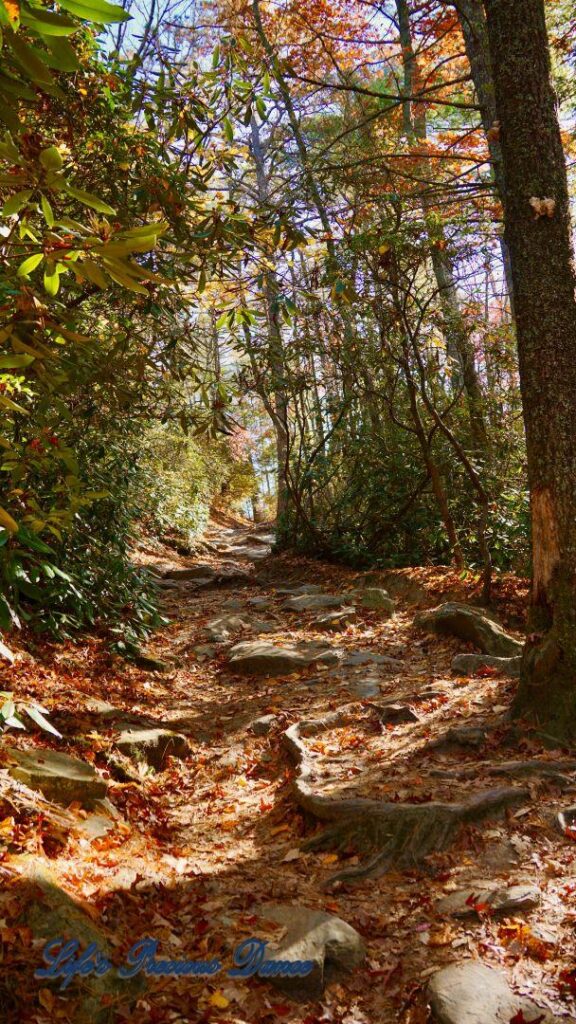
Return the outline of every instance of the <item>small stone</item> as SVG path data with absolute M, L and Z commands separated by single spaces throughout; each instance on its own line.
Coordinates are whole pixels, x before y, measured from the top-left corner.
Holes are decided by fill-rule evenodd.
M 458 654 L 452 659 L 451 667 L 452 671 L 458 674 L 465 675 L 473 675 L 483 668 L 487 667 L 496 669 L 503 674 L 512 677 L 519 677 L 522 659 L 521 656 L 513 657 L 498 657 L 482 654 L 466 654 Z
M 229 639 L 231 634 L 249 631 L 251 627 L 250 622 L 248 619 L 239 615 L 228 615 L 216 618 L 208 622 L 205 627 L 205 632 L 208 639 L 213 642 L 218 643 L 222 643 Z
M 288 594 L 297 596 L 300 595 L 319 594 L 322 590 L 322 586 L 315 584 L 302 584 L 298 586 L 278 588 L 278 594 Z
M 522 653 L 523 643 L 508 635 L 498 623 L 477 608 L 456 602 L 448 602 L 418 615 L 414 619 L 416 626 L 441 635 L 451 635 L 475 644 L 486 654 L 501 657 L 517 657 Z
M 42 792 L 47 799 L 66 806 L 76 801 L 89 809 L 96 801 L 106 797 L 107 784 L 90 764 L 62 753 L 41 749 L 22 751 L 14 748 L 7 751 L 12 762 L 7 767 L 9 774 L 15 779 L 23 783 L 31 789 Z
M 375 698 L 380 696 L 380 685 L 375 681 L 370 680 L 357 680 L 350 685 L 350 690 L 361 698 L 366 699 Z
M 270 599 L 265 597 L 254 597 L 248 599 L 248 604 L 257 609 L 265 610 L 271 607 L 272 603 Z
M 304 594 L 288 598 L 284 603 L 285 608 L 292 611 L 306 611 L 327 608 L 341 608 L 346 606 L 349 599 L 349 595 L 319 594 Z
M 420 716 L 408 705 L 397 703 L 380 704 L 377 709 L 378 716 L 383 724 L 406 724 L 420 722 Z
M 472 916 L 477 914 L 476 907 L 488 909 L 491 915 L 502 917 L 533 909 L 539 905 L 541 898 L 539 889 L 532 885 L 517 885 L 501 888 L 491 889 L 480 883 L 477 886 L 455 892 L 441 899 L 436 906 L 436 910 L 440 913 L 460 917 Z
M 403 662 L 388 656 L 378 654 L 370 650 L 358 650 L 347 654 L 342 661 L 342 667 L 355 667 L 370 664 L 379 665 L 391 671 L 401 671 L 403 667 Z
M 312 622 L 312 627 L 319 631 L 335 632 L 339 632 L 345 629 L 356 617 L 357 613 L 355 607 L 346 607 L 339 610 L 320 616 Z
M 342 981 L 346 974 L 363 964 L 366 954 L 363 940 L 354 928 L 336 916 L 298 906 L 270 906 L 260 910 L 260 916 L 287 929 L 284 935 L 274 946 L 270 939 L 265 960 L 310 961 L 313 965 L 310 973 L 303 977 L 270 977 L 270 982 L 294 998 L 314 999 L 321 996 L 328 981 Z
M 191 752 L 186 737 L 179 733 L 163 728 L 144 729 L 128 729 L 123 731 L 116 741 L 116 745 L 121 752 L 137 761 L 145 763 L 159 770 L 163 768 L 167 757 L 172 756 L 182 759 L 186 758 Z
M 136 652 L 131 658 L 132 662 L 138 667 L 145 670 L 166 673 L 173 671 L 175 669 L 175 665 L 146 652 Z
M 252 722 L 250 726 L 252 733 L 256 736 L 266 736 L 278 722 L 278 718 L 273 714 L 269 714 L 260 717 Z
M 393 601 L 384 589 L 374 587 L 370 587 L 354 591 L 354 598 L 364 609 L 377 611 L 384 616 L 388 617 L 394 614 L 395 607 Z

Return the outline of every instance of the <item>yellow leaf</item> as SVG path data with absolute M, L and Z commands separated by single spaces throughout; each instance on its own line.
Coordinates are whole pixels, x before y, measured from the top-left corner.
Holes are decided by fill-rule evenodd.
M 220 990 L 216 990 L 211 996 L 209 1001 L 212 1006 L 223 1009 L 229 1007 L 230 1001 L 222 994 Z
M 5 509 L 0 508 L 0 526 L 4 527 L 8 532 L 12 533 L 16 533 L 19 529 L 18 524 L 9 513 L 4 510 Z

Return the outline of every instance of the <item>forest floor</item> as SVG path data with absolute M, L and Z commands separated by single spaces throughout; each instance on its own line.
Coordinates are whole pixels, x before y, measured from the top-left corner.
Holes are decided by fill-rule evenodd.
M 110 821 L 103 830 L 78 800 L 66 811 L 68 826 L 8 799 L 0 816 L 0 932 L 3 971 L 0 983 L 0 1017 L 7 1022 L 83 1021 L 86 1013 L 78 981 L 65 990 L 34 978 L 44 941 L 25 908 L 48 898 L 34 872 L 48 870 L 52 885 L 68 893 L 107 941 L 118 963 L 138 937 L 154 936 L 163 959 L 220 959 L 228 966 L 237 943 L 252 934 L 281 942 L 284 934 L 259 915 L 267 904 L 293 905 L 337 915 L 363 936 L 366 960 L 349 974 L 339 968 L 321 996 L 299 1003 L 263 979 L 229 979 L 224 972 L 212 978 L 151 978 L 133 1008 L 119 1008 L 116 1019 L 145 1024 L 219 1022 L 233 1024 L 424 1024 L 429 1018 L 426 985 L 439 967 L 474 959 L 504 972 L 519 1002 L 514 1024 L 536 1019 L 524 1016 L 520 998 L 527 994 L 559 1018 L 575 1020 L 576 831 L 558 829 L 555 814 L 570 806 L 576 775 L 544 769 L 570 752 L 546 749 L 536 736 L 511 731 L 507 716 L 515 682 L 488 669 L 463 677 L 450 671 L 453 655 L 473 649 L 459 640 L 429 635 L 414 625 L 415 610 L 450 599 L 477 601 L 478 584 L 447 569 L 431 568 L 376 574 L 397 601 L 392 618 L 360 607 L 338 633 L 318 629 L 319 610 L 289 610 L 282 590 L 312 584 L 339 595 L 359 586 L 360 573 L 290 555 L 273 555 L 244 524 L 223 520 L 210 526 L 201 553 L 189 558 L 157 543 L 142 543 L 138 559 L 163 574 L 163 607 L 169 622 L 152 638 L 151 654 L 167 663 L 160 672 L 113 657 L 99 638 L 61 645 L 36 641 L 2 672 L 4 688 L 42 701 L 63 739 L 40 733 L 11 733 L 4 737 L 1 758 L 5 766 L 14 748 L 59 751 L 92 763 L 108 785 Z M 420 864 L 389 865 L 383 875 L 330 882 L 331 876 L 361 867 L 365 852 L 351 843 L 304 850 L 302 844 L 319 833 L 322 824 L 298 805 L 293 782 L 298 769 L 283 736 L 296 723 L 324 718 L 345 709 L 308 733 L 306 748 L 314 766 L 310 777 L 329 799 L 366 798 L 398 805 L 452 804 L 504 784 L 524 791 L 504 813 L 483 821 L 470 820 L 455 832 L 446 848 L 430 852 Z M 336 650 L 338 658 L 267 677 L 235 672 L 228 651 L 235 642 L 260 639 L 277 646 L 302 648 L 311 642 Z M 118 733 L 128 719 L 132 726 L 169 728 L 187 737 L 187 757 L 168 757 L 162 770 L 145 769 L 117 752 Z M 496 583 L 495 611 L 509 630 L 521 632 L 527 584 L 505 576 Z M 532 909 L 499 916 L 476 894 L 523 884 L 535 891 Z M 467 890 L 472 895 L 461 918 L 437 905 L 444 897 Z M 504 768 L 500 779 L 493 770 L 511 761 L 538 762 L 543 770 Z M 205 582 L 177 575 L 203 564 Z M 393 699 L 398 709 L 396 723 L 378 712 Z M 384 656 L 389 660 L 355 664 L 360 652 Z M 263 716 L 273 716 L 255 729 L 251 725 Z M 207 626 L 224 615 L 230 622 Z

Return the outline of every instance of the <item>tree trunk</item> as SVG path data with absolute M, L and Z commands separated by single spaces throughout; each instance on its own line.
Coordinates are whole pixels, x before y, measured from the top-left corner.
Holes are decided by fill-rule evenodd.
M 277 298 L 279 290 L 275 272 L 268 268 L 264 273 L 264 292 L 266 303 L 266 312 L 268 331 L 268 355 L 272 379 L 272 387 L 274 399 L 274 410 L 273 423 L 276 439 L 277 463 L 277 517 L 281 528 L 288 514 L 290 490 L 287 477 L 289 458 L 288 412 L 288 400 L 285 383 L 286 374 L 284 352 L 281 329 L 278 321 Z M 251 149 L 255 164 L 258 196 L 261 203 L 265 204 L 268 199 L 268 181 L 266 173 L 265 158 L 256 121 L 253 117 L 251 123 Z
M 487 26 L 482 0 L 457 0 L 456 7 L 475 90 L 480 107 L 482 123 L 486 135 L 494 181 L 499 198 L 504 206 L 506 192 L 499 129 L 493 83 Z M 501 239 L 501 248 L 505 278 L 511 307 L 513 312 L 513 292 L 510 255 L 506 240 Z
M 576 738 L 576 430 L 576 300 L 566 171 L 550 68 L 543 0 L 485 0 L 497 113 L 500 123 L 505 186 L 506 239 L 511 256 L 521 388 L 526 432 L 532 522 L 533 576 L 530 637 L 527 642 L 515 710 L 539 724 L 545 732 L 560 738 Z

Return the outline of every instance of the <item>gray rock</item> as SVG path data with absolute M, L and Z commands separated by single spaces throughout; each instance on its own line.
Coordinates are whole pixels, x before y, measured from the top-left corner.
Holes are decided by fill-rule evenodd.
M 272 603 L 270 598 L 264 597 L 254 597 L 248 599 L 248 604 L 257 609 L 265 610 L 271 607 Z
M 541 898 L 539 889 L 533 885 L 515 885 L 496 889 L 487 887 L 486 883 L 452 893 L 438 901 L 436 908 L 437 912 L 458 917 L 477 916 L 476 906 L 487 907 L 490 914 L 496 916 L 503 916 L 533 909 L 540 904 Z
M 320 647 L 312 643 L 308 643 L 290 647 L 280 647 L 262 640 L 241 642 L 231 647 L 229 665 L 231 670 L 243 674 L 263 676 L 286 675 L 306 667 L 315 661 L 331 664 L 338 663 L 339 653 L 325 647 Z
M 378 682 L 374 680 L 366 679 L 364 680 L 358 680 L 350 684 L 350 690 L 361 698 L 366 699 L 374 698 L 380 696 L 380 686 Z
M 317 594 L 322 592 L 322 586 L 315 584 L 302 584 L 298 586 L 278 588 L 277 593 L 282 594 L 298 595 Z
M 383 724 L 407 724 L 420 721 L 420 718 L 416 711 L 408 705 L 397 702 L 389 702 L 378 706 L 377 711 L 379 718 Z
M 459 654 L 454 657 L 451 664 L 452 671 L 463 675 L 472 675 L 480 669 L 485 667 L 489 667 L 497 669 L 507 676 L 514 677 L 519 677 L 522 659 L 521 656 L 513 657 L 497 657 L 488 655 L 468 654 Z
M 355 601 L 368 610 L 374 610 L 387 617 L 393 615 L 395 608 L 393 601 L 385 590 L 375 587 L 370 587 L 354 591 L 354 597 Z
M 235 598 L 230 598 L 222 603 L 222 608 L 233 610 L 240 610 L 244 607 L 244 603 L 242 600 Z
M 435 608 L 417 615 L 414 623 L 419 627 L 435 633 L 454 636 L 472 642 L 486 654 L 502 657 L 513 657 L 521 654 L 523 643 L 505 633 L 502 627 L 477 608 L 455 602 L 448 602 Z
M 209 641 L 217 643 L 222 643 L 229 639 L 231 634 L 245 632 L 251 630 L 251 623 L 248 619 L 239 615 L 226 615 L 213 619 L 207 623 L 204 630 Z
M 166 570 L 163 575 L 163 579 L 175 581 L 202 580 L 209 578 L 213 578 L 216 574 L 214 567 L 209 564 L 199 564 L 185 568 L 171 569 Z
M 380 665 L 392 671 L 401 671 L 403 667 L 402 661 L 384 655 L 380 655 L 370 650 L 358 650 L 347 654 L 342 661 L 342 667 L 356 667 L 371 664 L 376 665 Z
M 23 878 L 34 887 L 34 899 L 26 904 L 19 919 L 20 924 L 30 928 L 35 939 L 49 940 L 61 937 L 65 939 L 78 939 L 82 950 L 95 942 L 99 951 L 112 963 L 116 958 L 115 953 L 107 938 L 106 934 L 57 883 L 55 877 L 45 868 L 30 858 Z M 118 978 L 117 969 L 113 968 L 101 976 L 76 977 L 65 991 L 58 994 L 58 1004 L 62 1003 L 67 1019 L 74 1020 L 75 1024 L 110 1024 L 117 1019 L 117 1011 L 121 1005 L 130 1006 L 145 992 L 146 984 L 141 975 L 131 979 Z M 72 1005 L 66 1013 L 66 1001 L 69 997 Z M 47 983 L 40 979 L 37 984 L 41 987 Z M 43 965 L 38 954 L 38 967 Z
M 66 806 L 73 802 L 78 802 L 89 809 L 99 800 L 106 796 L 107 784 L 90 764 L 62 753 L 49 750 L 38 749 L 27 751 L 12 749 L 7 752 L 12 762 L 7 767 L 9 774 L 15 779 L 23 783 L 31 789 L 42 792 L 47 799 Z
M 313 966 L 311 972 L 304 977 L 269 978 L 271 982 L 287 994 L 299 998 L 310 999 L 320 997 L 328 982 L 340 980 L 344 975 L 362 964 L 366 954 L 363 940 L 356 930 L 336 916 L 296 906 L 270 906 L 262 909 L 259 915 L 286 928 L 286 933 L 276 946 L 269 945 L 267 949 L 267 959 L 290 961 L 310 961 Z
M 349 595 L 319 594 L 303 594 L 288 598 L 284 603 L 284 607 L 292 611 L 306 611 L 327 608 L 341 608 L 346 606 L 349 600 Z
M 539 1018 L 546 1024 L 559 1024 L 559 1020 L 531 1000 L 514 994 L 503 974 L 477 961 L 470 960 L 443 968 L 434 975 L 428 986 L 428 996 L 434 1019 L 438 1024 L 508 1024 L 521 1010 L 527 1022 Z
M 251 723 L 250 728 L 253 734 L 257 736 L 266 736 L 278 722 L 278 718 L 273 714 L 269 714 L 260 717 Z
M 146 652 L 137 652 L 131 656 L 132 662 L 138 667 L 150 671 L 155 671 L 163 673 L 167 673 L 173 671 L 175 667 L 174 663 L 166 661 Z
M 346 607 L 330 613 L 320 616 L 313 621 L 312 625 L 317 631 L 335 632 L 339 632 L 346 628 L 356 617 L 357 613 L 355 607 Z
M 165 761 L 169 755 L 182 759 L 190 755 L 190 748 L 186 737 L 179 733 L 163 728 L 126 729 L 121 733 L 116 741 L 117 748 L 125 755 L 137 761 L 142 762 L 160 770 L 164 767 Z

